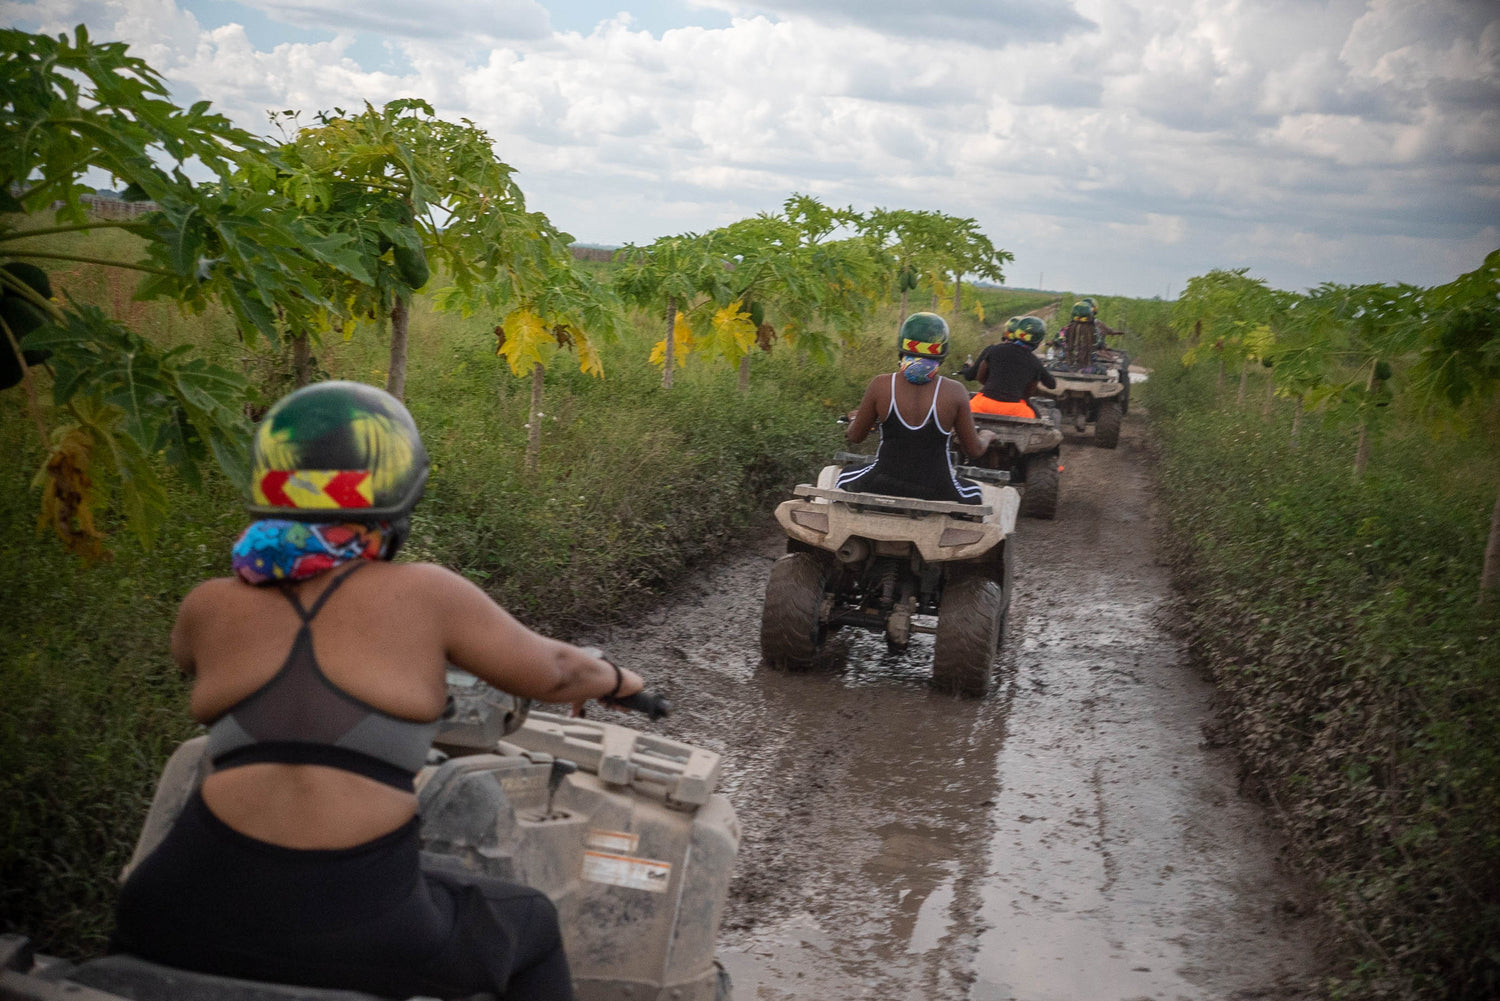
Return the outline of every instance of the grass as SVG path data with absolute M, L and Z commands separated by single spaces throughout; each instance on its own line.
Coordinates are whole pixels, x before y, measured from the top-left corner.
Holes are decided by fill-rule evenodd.
M 1356 428 L 1329 417 L 1304 420 L 1299 447 L 1290 445 L 1290 403 L 1280 401 L 1269 418 L 1260 417 L 1261 393 L 1251 390 L 1245 410 L 1233 405 L 1234 387 L 1219 401 L 1208 366 L 1187 371 L 1166 351 L 1148 352 L 1155 373 L 1142 388 L 1161 451 L 1159 482 L 1170 515 L 1176 568 L 1188 609 L 1195 654 L 1219 686 L 1223 721 L 1249 778 L 1282 820 L 1306 869 L 1319 879 L 1346 946 L 1347 972 L 1323 986 L 1330 997 L 1481 999 L 1500 994 L 1500 662 L 1500 615 L 1475 603 L 1490 512 L 1499 488 L 1493 439 L 1432 435 L 1412 413 L 1391 412 L 1379 423 L 1371 466 L 1362 480 L 1352 477 Z

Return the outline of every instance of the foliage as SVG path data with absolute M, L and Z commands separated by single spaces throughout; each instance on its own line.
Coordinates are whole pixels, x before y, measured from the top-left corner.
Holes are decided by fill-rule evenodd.
M 228 311 L 246 337 L 278 338 L 277 311 L 310 312 L 323 305 L 314 270 L 339 258 L 345 241 L 290 217 L 276 194 L 245 191 L 226 182 L 265 153 L 263 143 L 210 112 L 204 101 L 185 111 L 168 102 L 161 77 L 117 43 L 95 44 L 80 25 L 73 40 L 0 30 L 5 101 L 0 113 L 9 140 L 0 151 L 0 208 L 13 214 L 0 221 L 0 275 L 7 299 L 23 297 L 47 322 L 23 335 L 6 319 L 3 349 L 51 352 L 54 404 L 66 410 L 65 422 L 49 438 L 68 453 L 42 463 L 43 479 L 56 474 L 70 477 L 47 488 L 49 496 L 78 495 L 75 514 L 50 518 L 65 538 L 88 556 L 101 553 L 88 513 L 107 499 L 93 488 L 116 482 L 132 529 L 148 546 L 161 522 L 161 485 L 152 461 L 158 455 L 192 481 L 198 478 L 198 463 L 210 452 L 233 479 L 243 468 L 244 423 L 238 406 L 243 387 L 233 375 L 179 351 L 163 351 L 84 305 L 50 300 L 31 283 L 16 280 L 15 260 L 102 263 L 144 274 L 137 298 L 168 298 L 197 313 L 215 304 Z M 39 236 L 113 227 L 130 230 L 144 239 L 142 256 L 101 261 L 85 253 L 60 254 L 36 245 Z M 126 197 L 154 202 L 156 209 L 130 222 L 90 222 L 80 199 L 88 170 L 105 171 L 126 186 Z M 193 162 L 215 174 L 217 183 L 194 184 L 186 172 Z M 52 227 L 33 223 L 60 201 Z M 76 430 L 88 434 L 93 447 L 79 448 Z
M 1343 998 L 1488 998 L 1500 984 L 1500 837 L 1492 820 L 1500 799 L 1500 661 L 1493 656 L 1497 609 L 1472 603 L 1492 503 L 1500 484 L 1494 434 L 1449 434 L 1459 399 L 1469 399 L 1475 423 L 1498 415 L 1463 392 L 1445 396 L 1444 371 L 1466 386 L 1480 385 L 1494 335 L 1495 272 L 1487 267 L 1439 289 L 1324 286 L 1296 302 L 1281 323 L 1276 367 L 1257 377 L 1283 386 L 1297 352 L 1314 351 L 1318 334 L 1335 343 L 1317 381 L 1366 387 L 1379 360 L 1391 367 L 1388 377 L 1424 390 L 1387 396 L 1386 417 L 1368 430 L 1387 460 L 1353 485 L 1338 460 L 1359 410 L 1349 404 L 1329 408 L 1292 450 L 1285 430 L 1294 415 L 1281 408 L 1259 423 L 1218 402 L 1210 374 L 1182 366 L 1179 342 L 1148 342 L 1152 378 L 1141 389 L 1159 441 L 1159 485 L 1171 519 L 1172 559 L 1185 597 L 1194 652 L 1219 686 L 1223 731 L 1240 755 L 1246 775 L 1277 811 L 1303 864 L 1320 879 L 1347 946 L 1348 967 L 1327 991 Z

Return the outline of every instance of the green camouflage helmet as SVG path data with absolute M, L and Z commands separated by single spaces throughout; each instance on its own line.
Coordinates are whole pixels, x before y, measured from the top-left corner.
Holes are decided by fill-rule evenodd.
M 381 389 L 355 382 L 329 381 L 297 389 L 277 402 L 259 424 L 253 437 L 249 513 L 257 517 L 319 522 L 404 520 L 422 494 L 430 462 L 412 417 L 401 402 Z
M 1092 322 L 1094 314 L 1093 309 L 1085 301 L 1077 301 L 1073 306 L 1071 310 L 1071 319 Z
M 947 352 L 949 340 L 949 329 L 945 320 L 939 315 L 929 312 L 919 312 L 909 315 L 898 332 L 898 355 L 902 357 L 943 358 Z
M 1038 317 L 1030 315 L 1019 318 L 1017 329 L 1014 335 L 1014 339 L 1024 344 L 1033 351 L 1040 345 L 1046 334 L 1046 324 Z

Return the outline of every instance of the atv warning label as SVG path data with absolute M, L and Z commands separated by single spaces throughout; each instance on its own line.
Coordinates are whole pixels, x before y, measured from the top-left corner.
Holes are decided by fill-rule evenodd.
M 587 839 L 587 847 L 608 853 L 620 855 L 632 855 L 638 850 L 639 836 L 633 833 L 594 829 L 590 829 Z
M 671 864 L 666 862 L 587 849 L 584 856 L 583 877 L 587 880 L 604 884 L 661 893 L 667 890 L 670 882 Z

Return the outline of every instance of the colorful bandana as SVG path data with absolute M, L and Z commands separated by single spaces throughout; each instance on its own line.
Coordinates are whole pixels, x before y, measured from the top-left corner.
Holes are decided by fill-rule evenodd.
M 940 360 L 932 358 L 918 358 L 908 357 L 900 360 L 900 371 L 908 382 L 915 384 L 924 384 L 930 381 L 940 365 Z
M 247 583 L 260 585 L 285 580 L 300 581 L 354 559 L 379 559 L 389 525 L 383 522 L 377 527 L 354 523 L 313 523 L 276 519 L 254 521 L 239 537 L 232 548 L 232 566 L 235 574 Z

